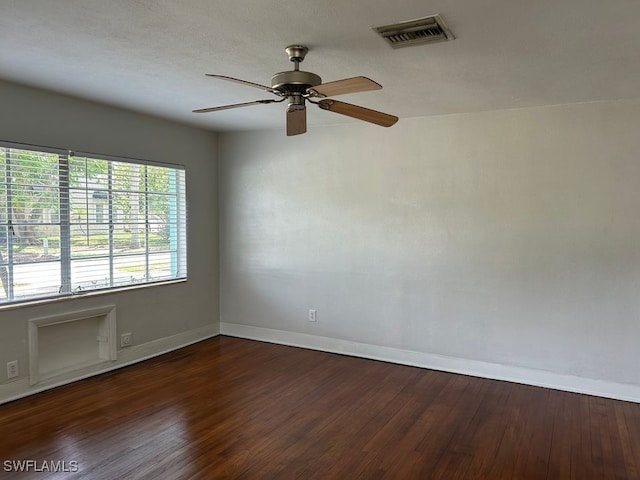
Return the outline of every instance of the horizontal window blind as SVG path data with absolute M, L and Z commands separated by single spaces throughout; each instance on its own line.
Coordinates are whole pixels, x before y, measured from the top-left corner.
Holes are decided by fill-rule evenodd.
M 0 142 L 0 304 L 42 297 L 76 294 L 92 290 L 118 287 L 185 278 L 187 274 L 186 249 L 186 190 L 184 169 L 172 166 L 80 156 L 69 153 L 20 148 Z

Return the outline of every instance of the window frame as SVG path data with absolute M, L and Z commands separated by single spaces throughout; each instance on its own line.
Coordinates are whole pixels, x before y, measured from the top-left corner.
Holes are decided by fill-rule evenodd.
M 13 184 L 7 176 L 11 171 L 11 154 L 5 154 L 0 180 L 6 188 L 6 219 L 0 226 L 6 229 L 6 241 L 7 256 L 0 265 L 0 275 L 6 276 L 7 289 L 0 286 L 4 295 L 0 300 L 0 309 L 31 302 L 44 302 L 90 294 L 106 293 L 116 290 L 139 288 L 188 281 L 188 234 L 186 170 L 185 165 L 51 147 L 0 140 L 0 149 L 29 151 L 37 153 L 57 155 L 57 173 L 58 207 L 57 222 L 51 224 L 59 227 L 59 257 L 49 262 L 60 264 L 59 288 L 57 293 L 49 293 L 15 296 L 14 286 L 15 280 L 13 253 L 14 219 L 15 213 L 13 206 L 15 195 L 11 188 Z M 106 192 L 108 199 L 103 208 L 103 224 L 108 228 L 108 255 L 104 257 L 109 263 L 109 275 L 107 285 L 83 289 L 74 289 L 72 243 L 72 229 L 74 224 L 71 215 L 73 200 L 71 196 L 72 190 L 83 190 L 72 186 L 70 177 L 72 160 L 83 158 L 89 160 L 106 161 L 109 170 L 107 187 L 99 188 Z M 114 255 L 114 222 L 112 170 L 114 164 L 127 164 L 142 167 L 144 186 L 131 193 L 144 196 L 144 208 L 142 228 L 144 252 L 130 257 L 144 257 L 144 266 L 141 262 L 134 265 L 144 269 L 143 278 L 131 283 L 116 282 L 114 278 L 114 261 L 127 255 Z M 150 221 L 149 197 L 161 193 L 149 190 L 147 172 L 149 166 L 170 169 L 169 174 L 175 175 L 170 182 L 176 192 L 162 193 L 174 202 L 167 208 L 175 210 L 174 215 L 170 213 L 166 224 L 175 229 L 174 233 L 170 233 L 168 247 L 164 250 L 154 251 L 149 242 L 150 227 L 158 222 Z M 154 280 L 150 273 L 150 256 L 155 253 L 169 255 L 169 276 Z M 84 189 L 88 194 L 90 190 L 86 175 Z M 18 264 L 35 264 L 43 261 L 29 261 Z M 171 239 L 175 240 L 175 249 L 171 250 Z M 87 210 L 87 225 L 92 214 Z M 42 288 L 50 287 L 43 283 Z

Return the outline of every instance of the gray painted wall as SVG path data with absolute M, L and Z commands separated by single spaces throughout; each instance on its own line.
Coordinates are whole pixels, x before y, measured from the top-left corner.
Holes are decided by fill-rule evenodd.
M 640 101 L 581 104 L 402 120 L 388 130 L 366 124 L 311 129 L 305 136 L 288 138 L 280 131 L 220 134 L 221 317 L 223 334 L 226 324 L 245 325 L 498 364 L 638 386 L 640 374 L 637 364 L 640 329 L 640 218 L 637 213 L 640 202 Z M 317 323 L 307 322 L 309 308 L 317 309 Z
M 117 333 L 132 332 L 135 346 L 193 331 L 217 330 L 219 322 L 217 187 L 217 136 L 212 133 L 158 119 L 5 82 L 0 82 L 0 139 L 10 141 L 182 164 L 186 165 L 188 216 L 188 281 L 184 283 L 139 289 L 12 309 L 0 309 L 0 384 L 6 382 L 5 362 L 19 359 L 22 378 L 28 373 L 27 328 L 28 319 L 109 304 L 117 305 Z

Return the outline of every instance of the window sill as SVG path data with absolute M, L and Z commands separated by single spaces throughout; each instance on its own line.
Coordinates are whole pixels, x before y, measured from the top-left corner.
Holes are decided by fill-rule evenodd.
M 0 312 L 23 308 L 38 306 L 76 300 L 76 299 L 83 298 L 110 295 L 125 292 L 178 284 L 188 282 L 186 278 L 172 280 L 131 286 L 119 287 L 101 290 L 89 291 L 51 298 L 44 298 L 17 302 L 4 305 L 0 305 Z

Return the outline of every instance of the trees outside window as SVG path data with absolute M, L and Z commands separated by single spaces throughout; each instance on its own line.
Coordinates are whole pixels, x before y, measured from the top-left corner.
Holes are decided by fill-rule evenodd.
M 2 283 L 0 302 L 18 301 L 27 298 L 62 294 L 181 278 L 186 278 L 186 234 L 185 177 L 183 168 L 74 155 L 67 152 L 50 152 L 19 148 L 4 147 L 0 145 L 0 279 Z

